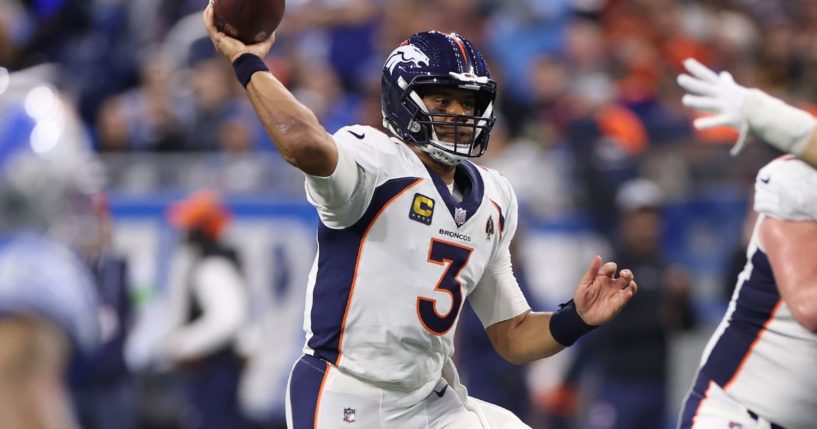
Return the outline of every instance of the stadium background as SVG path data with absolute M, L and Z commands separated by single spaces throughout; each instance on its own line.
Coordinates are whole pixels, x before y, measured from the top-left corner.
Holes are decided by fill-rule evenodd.
M 331 132 L 351 122 L 379 126 L 379 74 L 386 54 L 409 34 L 429 29 L 460 32 L 481 47 L 500 86 L 499 120 L 483 163 L 501 170 L 514 184 L 522 207 L 515 260 L 522 268 L 530 299 L 538 309 L 551 309 L 568 296 L 593 253 L 609 257 L 616 224 L 615 190 L 630 178 L 648 177 L 665 191 L 663 247 L 668 260 L 686 268 L 692 277 L 694 305 L 700 322 L 693 332 L 671 337 L 670 425 L 709 335 L 719 319 L 734 283 L 734 253 L 743 246 L 754 173 L 777 154 L 756 143 L 736 159 L 727 154 L 735 135 L 725 130 L 697 133 L 690 128 L 692 114 L 682 108 L 674 78 L 683 59 L 691 55 L 718 69 L 730 69 L 738 82 L 757 87 L 812 110 L 817 53 L 817 2 L 785 0 L 516 0 L 291 0 L 268 62 L 273 71 Z M 108 173 L 108 195 L 115 222 L 115 245 L 131 263 L 132 296 L 139 314 L 127 346 L 128 361 L 143 391 L 141 408 L 145 421 L 160 422 L 162 413 L 173 415 L 165 388 L 172 380 L 154 349 L 162 327 L 167 276 L 177 235 L 163 217 L 168 204 L 200 188 L 221 190 L 235 216 L 227 236 L 240 250 L 254 299 L 247 340 L 264 350 L 255 388 L 264 412 L 280 415 L 287 373 L 302 344 L 301 326 L 305 277 L 314 255 L 316 214 L 305 202 L 302 176 L 278 158 L 225 61 L 215 57 L 200 21 L 203 0 L 0 0 L 0 98 L 9 72 L 47 63 L 61 94 L 75 108 Z M 546 427 L 548 399 L 570 362 L 569 352 L 526 369 L 528 411 L 536 427 Z M 27 110 L 24 105 L 0 119 L 0 144 L 35 135 L 19 123 Z M 460 355 L 460 365 L 492 365 L 492 360 Z M 42 93 L 26 102 L 45 103 Z

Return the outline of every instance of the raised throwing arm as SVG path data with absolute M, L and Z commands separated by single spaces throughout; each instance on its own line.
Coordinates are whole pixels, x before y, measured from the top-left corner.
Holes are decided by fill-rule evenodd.
M 239 79 L 245 86 L 249 98 L 265 129 L 285 160 L 305 173 L 315 176 L 328 176 L 333 173 L 338 159 L 338 153 L 333 139 L 320 124 L 314 113 L 296 99 L 286 87 L 267 70 L 262 60 L 274 43 L 275 35 L 264 41 L 257 44 L 247 45 L 217 30 L 213 22 L 213 13 L 212 6 L 208 6 L 203 13 L 203 19 L 209 35 L 217 50 L 233 64 Z

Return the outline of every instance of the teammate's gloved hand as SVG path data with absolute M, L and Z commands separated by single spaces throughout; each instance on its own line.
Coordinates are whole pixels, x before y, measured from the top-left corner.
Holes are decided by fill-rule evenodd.
M 777 99 L 757 89 L 750 89 L 737 84 L 728 72 L 717 74 L 694 59 L 690 58 L 684 61 L 684 65 L 689 74 L 680 74 L 677 79 L 679 85 L 688 92 L 682 99 L 684 105 L 691 108 L 714 113 L 717 115 L 694 120 L 695 129 L 706 129 L 719 126 L 730 126 L 741 134 L 731 152 L 734 156 L 743 148 L 748 131 L 752 131 L 762 139 L 778 149 L 798 155 L 805 148 L 810 134 L 817 123 L 813 117 L 806 112 L 788 105 Z

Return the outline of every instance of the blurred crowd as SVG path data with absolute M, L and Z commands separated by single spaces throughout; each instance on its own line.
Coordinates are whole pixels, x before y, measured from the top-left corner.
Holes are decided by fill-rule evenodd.
M 802 105 L 815 98 L 812 67 L 817 58 L 813 44 L 817 6 L 809 1 L 692 0 L 528 0 L 509 2 L 485 0 L 298 0 L 287 2 L 287 12 L 268 62 L 275 75 L 315 112 L 330 133 L 349 122 L 380 126 L 379 77 L 385 55 L 411 33 L 428 29 L 459 32 L 482 48 L 500 87 L 499 124 L 492 141 L 488 162 L 513 163 L 532 157 L 545 158 L 544 165 L 554 164 L 553 174 L 541 173 L 519 180 L 518 189 L 547 214 L 577 202 L 557 190 L 579 189 L 578 202 L 586 201 L 605 229 L 613 190 L 622 182 L 647 171 L 658 179 L 672 196 L 697 191 L 696 185 L 742 174 L 720 170 L 723 151 L 694 145 L 688 113 L 679 108 L 680 93 L 673 81 L 683 59 L 692 55 L 714 68 L 732 69 L 738 81 Z M 47 61 L 61 64 L 58 86 L 75 102 L 100 152 L 163 152 L 218 151 L 232 155 L 272 149 L 225 62 L 216 57 L 198 18 L 204 0 L 141 1 L 95 0 L 4 0 L 0 5 L 0 64 L 12 71 Z M 713 131 L 694 136 L 706 142 L 728 142 L 734 137 L 727 132 Z M 545 177 L 557 188 L 540 193 L 539 185 Z M 684 145 L 683 160 L 675 159 L 677 145 Z M 591 194 L 608 198 L 579 198 Z
M 727 153 L 737 135 L 727 130 L 693 131 L 690 112 L 680 106 L 681 92 L 674 80 L 684 58 L 694 57 L 715 69 L 729 69 L 740 83 L 763 90 L 816 113 L 817 94 L 817 1 L 799 0 L 291 0 L 267 64 L 275 75 L 316 114 L 329 133 L 354 122 L 380 128 L 380 75 L 386 55 L 411 33 L 432 29 L 463 34 L 481 48 L 499 85 L 498 118 L 483 163 L 497 168 L 513 182 L 529 227 L 573 228 L 575 223 L 601 237 L 611 253 L 635 270 L 642 291 L 621 319 L 590 337 L 550 389 L 531 387 L 532 400 L 526 400 L 526 369 L 504 365 L 491 351 L 479 323 L 465 310 L 462 346 L 470 358 L 460 364 L 474 392 L 533 420 L 540 427 L 636 428 L 647 419 L 666 420 L 676 409 L 667 398 L 669 337 L 696 326 L 690 273 L 674 262 L 685 261 L 667 247 L 667 224 L 679 219 L 662 217 L 665 207 L 702 199 L 738 199 L 740 216 L 757 168 L 777 155 L 765 146 L 752 144 L 737 163 Z M 8 73 L 47 63 L 54 65 L 53 82 L 64 100 L 73 106 L 94 148 L 109 167 L 111 190 L 122 192 L 178 186 L 187 190 L 210 186 L 229 192 L 303 189 L 299 175 L 282 177 L 269 163 L 274 150 L 226 61 L 218 57 L 205 33 L 200 15 L 206 0 L 0 0 L 0 101 L 7 86 Z M 198 376 L 212 364 L 234 396 L 240 358 L 224 347 L 234 339 L 222 327 L 218 339 L 202 340 L 202 355 L 171 352 L 191 395 L 211 388 Z M 112 255 L 94 267 L 101 283 L 112 285 L 109 306 L 125 325 L 132 315 L 122 295 L 127 262 Z M 140 381 L 150 411 L 144 427 L 174 427 L 173 409 L 163 378 Z M 240 261 L 226 243 L 214 243 L 216 233 L 207 241 L 199 236 L 187 236 L 186 246 L 198 246 L 224 259 L 228 270 L 241 270 Z M 115 376 L 87 377 L 85 384 L 104 383 L 109 392 L 127 370 L 121 356 L 125 333 L 112 337 Z M 133 403 L 133 386 L 123 382 L 106 402 Z M 581 374 L 594 373 L 593 398 L 580 399 Z M 523 286 L 536 288 L 535 267 L 517 274 Z M 197 172 L 173 166 L 203 156 L 205 168 Z M 622 361 L 639 366 L 636 375 L 616 372 Z M 235 327 L 237 311 L 213 317 Z M 280 416 L 258 424 L 262 427 L 281 427 Z M 4 139 L 7 118 L 0 118 L 0 156 Z M 219 296 L 194 305 L 199 315 Z M 196 317 L 176 320 L 179 332 Z M 246 296 L 227 298 L 243 309 Z M 93 407 L 93 391 L 78 398 Z M 722 285 L 728 291 L 735 279 L 728 274 Z M 737 252 L 733 266 L 741 267 L 743 253 Z

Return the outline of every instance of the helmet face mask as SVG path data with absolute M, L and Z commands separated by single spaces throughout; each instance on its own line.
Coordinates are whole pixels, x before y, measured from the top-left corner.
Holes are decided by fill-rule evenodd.
M 496 93 L 496 83 L 491 78 L 485 61 L 476 49 L 465 39 L 455 34 L 445 34 L 437 32 L 426 32 L 414 35 L 392 52 L 383 69 L 382 88 L 382 105 L 385 127 L 401 140 L 418 146 L 438 161 L 451 165 L 455 165 L 465 159 L 479 157 L 485 152 L 494 122 L 493 103 Z M 421 94 L 432 93 L 439 90 L 473 92 L 474 109 L 470 114 L 454 114 L 443 111 L 430 111 Z

